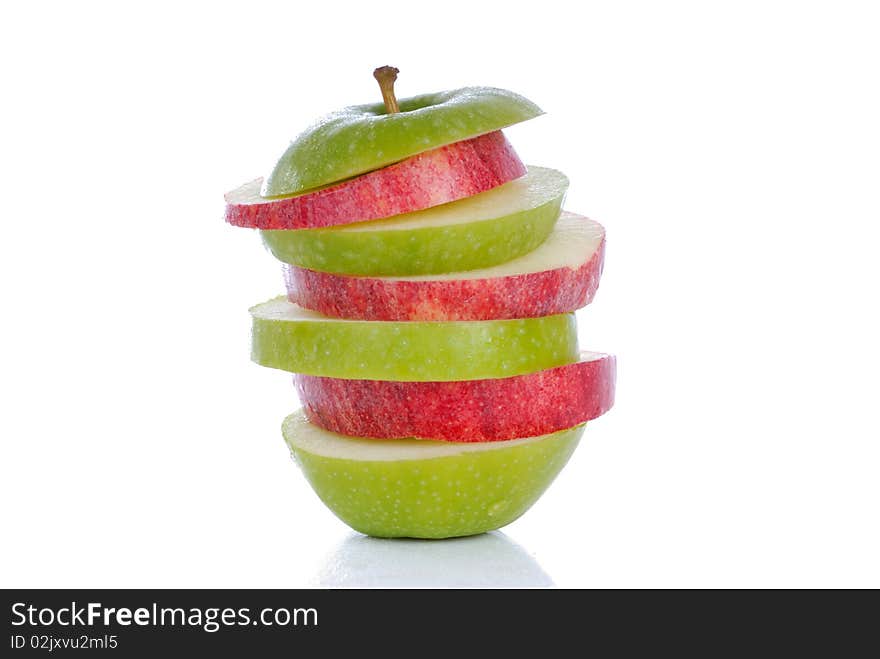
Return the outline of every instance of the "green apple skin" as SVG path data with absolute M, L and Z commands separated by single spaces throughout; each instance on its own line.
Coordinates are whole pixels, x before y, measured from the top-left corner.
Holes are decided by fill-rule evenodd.
M 264 244 L 279 261 L 315 271 L 358 276 L 414 276 L 466 271 L 498 265 L 529 253 L 547 239 L 560 215 L 569 180 L 560 171 L 530 166 L 526 176 L 468 198 L 431 208 L 386 219 L 330 228 L 299 230 L 261 230 Z
M 252 360 L 261 365 L 296 373 L 337 378 L 403 381 L 450 381 L 509 377 L 578 362 L 579 356 L 576 323 L 574 313 L 523 319 L 480 321 L 429 322 L 407 321 L 394 322 L 333 319 L 304 309 L 280 297 L 251 308 L 252 324 Z
M 354 459 L 345 457 L 346 450 L 334 451 L 338 455 L 323 455 L 313 449 L 322 443 L 313 441 L 300 445 L 299 434 L 314 432 L 299 411 L 285 420 L 281 430 L 294 458 L 317 495 L 336 516 L 358 532 L 377 537 L 446 538 L 479 534 L 500 528 L 516 520 L 533 505 L 553 481 L 572 455 L 583 433 L 584 425 L 539 437 L 467 445 L 472 450 L 448 450 L 436 447 L 447 443 L 423 440 L 383 440 L 350 438 L 319 430 L 334 443 L 350 443 Z M 381 452 L 397 448 L 377 445 L 400 445 L 408 454 L 399 459 L 370 459 L 371 444 Z M 420 459 L 418 453 L 429 454 Z
M 543 113 L 533 102 L 510 91 L 488 87 L 470 87 L 406 98 L 399 101 L 400 113 L 387 114 L 383 103 L 351 106 L 322 117 L 293 140 L 263 183 L 261 194 L 265 197 L 291 195 L 339 181 L 389 165 L 426 151 L 497 130 L 538 116 Z

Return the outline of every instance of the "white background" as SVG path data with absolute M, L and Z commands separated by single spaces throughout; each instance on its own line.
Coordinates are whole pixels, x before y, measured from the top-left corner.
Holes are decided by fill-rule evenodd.
M 880 22 L 870 2 L 489 3 L 444 2 L 203 3 L 6 3 L 0 13 L 3 334 L 0 587 L 170 587 L 495 584 L 606 587 L 880 586 L 878 367 L 878 223 L 880 219 Z M 475 84 L 512 88 L 539 103 L 548 114 L 507 132 L 524 161 L 565 170 L 572 182 L 566 207 L 601 221 L 608 229 L 607 269 L 595 303 L 579 314 L 583 347 L 619 355 L 618 403 L 612 412 L 589 426 L 579 450 L 543 499 L 503 533 L 448 543 L 381 542 L 356 536 L 323 507 L 289 459 L 278 424 L 297 404 L 287 375 L 250 364 L 248 306 L 281 292 L 280 270 L 253 233 L 224 225 L 222 193 L 268 171 L 288 140 L 317 116 L 345 105 L 379 99 L 371 69 L 385 63 L 400 67 L 399 96 Z

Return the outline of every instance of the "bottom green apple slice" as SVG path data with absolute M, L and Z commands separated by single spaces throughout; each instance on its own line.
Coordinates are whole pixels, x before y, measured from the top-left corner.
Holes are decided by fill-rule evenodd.
M 544 492 L 566 463 L 579 442 L 584 425 L 543 436 L 494 442 L 460 443 L 407 439 L 400 440 L 360 439 L 328 432 L 310 424 L 301 410 L 284 419 L 282 431 L 293 456 L 318 496 L 342 521 L 361 533 L 382 537 L 445 538 L 478 534 L 500 528 L 520 517 Z

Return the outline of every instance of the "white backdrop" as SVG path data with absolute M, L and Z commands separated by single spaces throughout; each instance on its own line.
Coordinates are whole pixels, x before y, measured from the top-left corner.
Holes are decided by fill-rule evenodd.
M 144 3 L 20 3 L 0 9 L 2 218 L 3 336 L 0 587 L 271 587 L 347 585 L 767 586 L 880 586 L 878 367 L 878 222 L 880 218 L 880 22 L 871 2 L 498 3 L 445 1 L 441 3 Z M 603 222 L 609 232 L 606 271 L 596 301 L 579 315 L 582 346 L 619 355 L 618 403 L 613 411 L 590 425 L 575 456 L 539 504 L 502 533 L 448 543 L 379 542 L 355 535 L 325 509 L 289 460 L 278 426 L 297 405 L 288 375 L 250 364 L 248 306 L 281 292 L 280 270 L 253 233 L 224 225 L 222 193 L 268 170 L 291 136 L 329 109 L 380 98 L 370 71 L 383 63 L 400 67 L 399 96 L 475 84 L 508 87 L 536 101 L 548 114 L 507 132 L 525 162 L 562 169 L 572 181 L 566 207 Z

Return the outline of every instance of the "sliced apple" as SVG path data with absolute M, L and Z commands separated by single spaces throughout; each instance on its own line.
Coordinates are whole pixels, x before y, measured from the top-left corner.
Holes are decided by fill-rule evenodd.
M 285 281 L 290 301 L 332 317 L 371 320 L 483 320 L 534 317 L 573 311 L 590 303 L 598 287 L 604 263 L 605 231 L 601 225 L 580 215 L 563 212 L 548 238 L 533 251 L 500 265 L 461 273 L 406 277 L 359 277 L 321 272 L 283 263 Z
M 339 378 L 408 381 L 452 381 L 512 376 L 571 363 L 578 360 L 577 335 L 574 314 L 562 314 L 538 318 L 491 321 L 427 322 L 383 322 L 333 319 L 301 308 L 282 297 L 252 307 L 252 359 L 258 364 L 297 373 Z
M 316 228 L 366 221 L 413 212 L 468 197 L 491 189 L 526 174 L 526 169 L 502 133 L 497 131 L 479 137 L 431 150 L 400 162 L 329 187 L 291 197 L 268 199 L 260 196 L 261 178 L 226 194 L 226 221 L 235 226 L 277 230 Z
M 502 527 L 518 518 L 540 497 L 564 466 L 575 449 L 583 432 L 583 425 L 545 436 L 496 442 L 456 443 L 409 439 L 380 441 L 348 437 L 323 430 L 308 422 L 301 410 L 288 417 L 283 423 L 282 432 L 293 456 L 316 493 L 337 517 L 357 531 L 379 537 L 443 538 L 478 534 Z
M 400 276 L 434 274 L 469 270 L 497 265 L 518 257 L 534 249 L 546 239 L 559 216 L 568 181 L 564 174 L 552 169 L 529 167 L 527 175 L 488 191 L 447 204 L 386 219 L 327 228 L 292 231 L 262 231 L 263 240 L 272 253 L 283 262 L 318 271 L 367 276 Z
M 322 117 L 296 137 L 287 148 L 264 183 L 262 194 L 267 197 L 294 194 L 353 177 L 411 157 L 419 153 L 495 131 L 540 115 L 542 111 L 528 99 L 506 90 L 487 87 L 471 87 L 407 98 L 399 100 L 399 112 L 390 114 L 383 103 L 351 106 Z
M 346 435 L 381 439 L 418 438 L 462 442 L 498 441 L 553 433 L 596 418 L 611 409 L 614 399 L 616 364 L 614 356 L 596 352 L 583 352 L 579 362 L 514 377 L 448 382 L 403 382 L 343 379 L 296 375 L 295 380 L 300 399 L 310 421 L 321 428 Z

